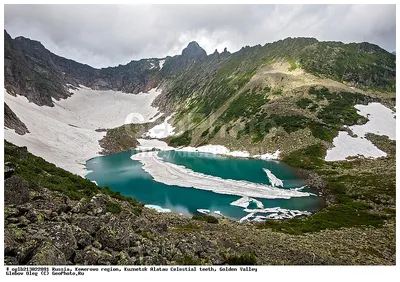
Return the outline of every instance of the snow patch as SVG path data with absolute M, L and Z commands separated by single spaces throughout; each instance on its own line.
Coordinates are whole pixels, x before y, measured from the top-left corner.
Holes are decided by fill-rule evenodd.
M 256 158 L 259 158 L 263 160 L 275 160 L 279 159 L 280 155 L 280 153 L 281 153 L 279 149 L 274 153 L 273 154 L 267 153 L 260 155 L 255 155 L 252 157 Z
M 340 131 L 337 137 L 333 141 L 334 148 L 328 150 L 324 161 L 333 161 L 346 160 L 347 157 L 352 156 L 363 155 L 364 157 L 371 158 L 384 157 L 388 155 L 379 149 L 373 144 L 368 140 L 363 137 L 361 138 L 357 138 L 351 137 L 348 133 L 344 131 Z
M 174 127 L 167 122 L 172 118 L 173 115 L 169 115 L 171 116 L 166 117 L 163 123 L 157 125 L 152 128 L 147 132 L 145 133 L 145 137 L 156 138 L 165 138 L 169 136 L 174 135 L 174 131 L 175 127 Z
M 175 148 L 168 146 L 169 145 L 165 142 L 157 139 L 142 139 L 140 138 L 136 140 L 138 141 L 140 145 L 138 146 L 137 147 L 138 150 L 143 151 L 149 151 L 155 149 L 163 150 L 168 151 L 168 150 L 172 150 Z
M 159 65 L 160 71 L 162 69 L 165 62 L 165 59 L 161 59 L 163 60 L 159 60 Z
M 214 211 L 213 213 L 222 217 L 224 217 L 224 215 L 219 211 Z
M 333 141 L 334 148 L 328 150 L 324 161 L 333 161 L 346 160 L 347 157 L 361 155 L 368 158 L 375 158 L 388 156 L 387 154 L 378 148 L 371 142 L 364 137 L 368 133 L 373 133 L 377 135 L 386 135 L 392 140 L 396 140 L 396 124 L 395 113 L 391 110 L 379 103 L 374 102 L 367 105 L 356 105 L 355 108 L 357 108 L 360 115 L 367 117 L 369 121 L 363 125 L 358 125 L 350 126 L 349 129 L 358 137 L 352 137 L 345 131 L 340 131 L 337 137 Z
M 170 209 L 162 208 L 161 206 L 155 205 L 146 204 L 145 207 L 155 210 L 161 213 L 170 213 L 171 211 Z
M 209 214 L 210 212 L 210 210 L 206 209 L 197 209 L 198 212 L 204 214 Z
M 356 105 L 355 108 L 357 108 L 359 114 L 370 119 L 367 123 L 363 125 L 355 125 L 350 127 L 353 133 L 357 135 L 362 137 L 369 133 L 373 133 L 377 135 L 384 135 L 388 136 L 392 140 L 396 140 L 396 124 L 395 113 L 390 109 L 377 102 L 374 102 L 367 105 Z

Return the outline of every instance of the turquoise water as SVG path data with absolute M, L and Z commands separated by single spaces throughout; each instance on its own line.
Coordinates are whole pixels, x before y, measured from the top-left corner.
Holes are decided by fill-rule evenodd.
M 145 204 L 151 204 L 170 209 L 174 212 L 189 215 L 198 214 L 197 209 L 208 209 L 212 211 L 219 211 L 223 214 L 233 219 L 239 219 L 247 214 L 242 208 L 230 205 L 230 203 L 240 198 L 240 196 L 226 195 L 198 189 L 167 185 L 154 181 L 151 176 L 142 169 L 142 164 L 129 158 L 137 151 L 128 151 L 117 154 L 97 157 L 87 161 L 86 167 L 93 172 L 86 175 L 87 179 L 96 181 L 99 186 L 109 186 L 112 190 L 117 191 L 124 195 L 133 197 Z M 211 154 L 167 151 L 162 151 L 157 154 L 165 161 L 185 166 L 195 171 L 227 179 L 244 180 L 258 183 L 269 184 L 268 178 L 262 167 L 270 170 L 279 178 L 283 180 L 285 188 L 301 187 L 304 182 L 297 178 L 293 170 L 288 166 L 280 162 L 251 159 L 228 158 Z M 286 199 L 258 199 L 267 207 L 276 207 L 312 211 L 317 211 L 321 205 L 321 197 L 310 196 L 306 197 Z M 253 203 L 248 208 L 255 208 Z

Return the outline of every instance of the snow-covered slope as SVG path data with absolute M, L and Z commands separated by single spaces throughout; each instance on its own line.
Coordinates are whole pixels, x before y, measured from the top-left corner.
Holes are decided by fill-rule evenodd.
M 386 135 L 392 140 L 396 140 L 396 124 L 395 113 L 381 104 L 379 103 L 370 103 L 367 105 L 358 105 L 354 106 L 358 109 L 359 114 L 368 118 L 369 120 L 365 125 L 356 125 L 349 127 L 352 132 L 358 136 L 356 137 L 351 137 L 347 132 L 343 131 L 339 132 L 339 134 L 333 141 L 334 148 L 328 150 L 325 159 L 327 161 L 332 161 L 345 160 L 347 157 L 361 155 L 372 158 L 383 157 L 387 155 L 386 153 L 379 149 L 364 137 L 368 133 L 373 133 L 377 135 Z
M 147 137 L 159 139 L 157 138 L 165 138 L 169 136 L 174 135 L 174 130 L 175 128 L 170 124 L 168 122 L 172 117 L 172 115 L 169 115 L 171 116 L 166 117 L 163 123 L 157 125 L 150 129 L 145 135 Z
M 101 150 L 98 142 L 106 133 L 94 131 L 100 128 L 114 128 L 122 125 L 127 121 L 134 123 L 147 122 L 158 113 L 158 109 L 150 105 L 160 92 L 153 89 L 147 93 L 133 94 L 127 94 L 117 91 L 97 91 L 82 87 L 74 91 L 73 95 L 66 100 L 55 101 L 55 107 L 39 106 L 30 102 L 23 96 L 14 97 L 5 91 L 4 95 L 6 103 L 27 127 L 30 132 L 22 136 L 9 129 L 5 128 L 5 139 L 19 146 L 26 146 L 30 152 L 43 158 L 73 173 L 84 175 L 84 163 L 89 159 L 98 155 Z

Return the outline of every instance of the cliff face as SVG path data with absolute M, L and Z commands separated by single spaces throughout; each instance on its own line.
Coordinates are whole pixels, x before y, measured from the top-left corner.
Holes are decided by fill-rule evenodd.
M 9 107 L 5 102 L 4 105 L 4 126 L 11 129 L 14 129 L 18 134 L 23 135 L 26 133 L 29 133 L 29 131 L 26 126 L 16 115 Z

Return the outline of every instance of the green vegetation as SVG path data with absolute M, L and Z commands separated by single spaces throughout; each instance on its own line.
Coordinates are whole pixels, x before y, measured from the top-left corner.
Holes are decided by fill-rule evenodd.
M 385 185 L 381 180 L 379 175 L 370 175 L 370 178 L 366 178 L 362 175 L 357 176 L 351 175 L 344 175 L 338 176 L 337 175 L 324 177 L 328 182 L 328 188 L 335 196 L 336 204 L 328 207 L 310 217 L 296 218 L 281 222 L 277 221 L 268 221 L 258 226 L 261 228 L 272 228 L 273 230 L 293 234 L 299 234 L 319 231 L 325 229 L 335 229 L 343 227 L 368 226 L 380 227 L 389 216 L 385 214 L 374 211 L 373 205 L 366 203 L 360 199 L 373 198 L 366 189 L 364 185 L 379 189 L 381 190 L 372 192 L 377 194 L 383 190 L 395 193 L 395 185 L 393 184 L 388 188 L 379 188 Z M 358 195 L 351 195 L 349 187 L 357 187 Z M 357 186 L 353 186 L 355 181 Z
M 320 144 L 316 144 L 293 152 L 283 157 L 282 161 L 293 167 L 298 167 L 308 169 L 312 169 L 320 167 L 325 163 L 323 159 L 326 153 L 326 149 L 324 145 Z
M 122 151 L 136 147 L 138 143 L 137 144 L 136 135 L 147 125 L 137 124 L 128 124 L 115 128 L 111 129 L 107 129 L 107 132 L 105 137 L 99 141 L 100 145 L 104 148 L 103 153 L 113 153 Z
M 140 232 L 140 234 L 141 236 L 150 240 L 154 240 L 154 236 L 149 232 L 144 231 Z
M 252 253 L 247 253 L 239 255 L 234 255 L 226 254 L 225 257 L 225 264 L 232 265 L 255 265 L 257 264 L 257 260 L 255 255 Z
M 272 94 L 277 95 L 281 95 L 283 91 L 283 89 L 281 88 L 277 89 L 274 89 L 272 92 Z
M 216 217 L 209 215 L 194 215 L 192 218 L 192 219 L 202 221 L 206 221 L 204 222 L 216 224 L 218 223 L 218 219 Z
M 269 86 L 265 86 L 263 89 L 264 94 L 266 94 L 270 92 L 271 91 L 271 87 Z
M 192 223 L 186 223 L 188 224 L 177 226 L 175 226 L 172 230 L 172 231 L 183 232 L 191 232 L 196 231 L 201 229 L 203 227 L 194 224 Z
M 236 105 L 232 106 L 232 109 L 237 109 L 234 114 L 237 118 L 242 117 L 246 117 L 248 121 L 243 129 L 238 133 L 238 138 L 244 135 L 251 135 L 253 142 L 258 142 L 262 141 L 265 135 L 269 133 L 270 129 L 277 127 L 283 127 L 286 132 L 290 133 L 302 129 L 309 128 L 315 138 L 325 141 L 331 142 L 337 134 L 339 129 L 344 125 L 350 125 L 366 123 L 367 119 L 357 113 L 357 110 L 354 105 L 367 102 L 372 99 L 362 94 L 346 92 L 332 93 L 326 88 L 317 89 L 311 86 L 309 93 L 314 96 L 317 101 L 327 100 L 328 104 L 319 111 L 316 117 L 323 122 L 299 115 L 278 115 L 274 114 L 270 115 L 260 109 L 246 112 L 240 106 Z M 308 98 L 302 98 L 296 102 L 296 105 L 304 109 L 308 109 L 314 113 L 319 106 Z M 233 116 L 233 114 L 227 115 L 226 116 Z
M 308 98 L 302 98 L 296 102 L 296 105 L 300 108 L 304 109 L 308 109 L 311 112 L 315 112 L 318 107 L 318 104 L 314 103 L 313 100 L 312 100 Z
M 357 113 L 357 109 L 353 105 L 360 104 L 364 104 L 368 102 L 370 98 L 362 94 L 358 93 L 345 92 L 331 93 L 327 88 L 322 88 L 318 90 L 311 86 L 309 93 L 315 95 L 317 100 L 321 100 L 325 99 L 330 103 L 322 109 L 318 114 L 317 117 L 321 119 L 325 123 L 333 126 L 348 125 L 353 125 L 357 123 L 364 123 L 368 120 Z
M 269 101 L 266 97 L 265 93 L 259 92 L 257 88 L 253 88 L 251 92 L 247 90 L 242 93 L 230 104 L 228 108 L 221 117 L 221 120 L 226 123 L 227 123 L 233 120 L 236 120 L 241 117 L 248 118 L 252 117 L 255 114 L 261 110 L 263 105 L 264 105 Z
M 209 138 L 213 138 L 220 130 L 223 125 L 222 123 L 217 121 L 214 125 L 214 127 L 212 131 L 209 136 Z
M 129 202 L 133 206 L 135 207 L 135 212 L 140 214 L 143 205 L 132 198 L 120 195 L 120 193 L 112 191 L 109 187 L 102 188 L 98 186 L 90 181 L 79 176 L 66 171 L 44 160 L 29 153 L 26 149 L 18 147 L 6 141 L 5 142 L 5 147 L 4 162 L 10 162 L 17 165 L 16 175 L 29 182 L 31 186 L 41 186 L 51 190 L 61 192 L 73 200 L 79 200 L 83 198 L 89 199 L 98 193 L 103 193 L 116 199 Z M 112 207 L 113 211 L 117 210 L 116 206 Z
M 167 141 L 170 146 L 178 147 L 179 146 L 186 146 L 190 145 L 192 139 L 190 130 L 185 131 L 185 132 L 178 136 L 172 136 L 168 137 Z
M 289 66 L 288 71 L 293 71 L 298 68 L 300 67 L 295 60 L 291 59 L 292 60 L 288 60 L 288 61 L 290 65 L 290 68 Z
M 311 131 L 314 137 L 326 141 L 331 141 L 337 135 L 337 131 L 324 124 L 318 122 L 304 116 L 297 115 L 281 116 L 273 114 L 268 116 L 268 113 L 259 113 L 254 116 L 252 120 L 246 124 L 243 130 L 239 131 L 239 137 L 248 134 L 252 135 L 254 143 L 263 140 L 264 136 L 269 133 L 270 129 L 277 127 L 283 127 L 285 131 L 289 133 L 294 132 L 300 129 L 309 128 Z
M 107 202 L 106 207 L 106 211 L 109 212 L 110 212 L 114 214 L 119 214 L 122 210 L 121 206 L 119 204 L 111 202 Z
M 185 255 L 178 261 L 180 265 L 200 265 L 203 264 L 199 261 L 201 260 L 196 259 L 189 255 Z
M 310 106 L 309 105 L 313 104 L 313 101 L 311 99 L 307 98 L 303 98 L 299 100 L 296 103 L 297 106 L 303 109 L 306 109 Z
M 209 128 L 207 129 L 206 130 L 202 132 L 201 137 L 205 137 L 206 136 L 209 134 Z
M 355 44 L 357 43 L 344 44 L 340 42 L 319 42 L 298 53 L 300 63 L 303 69 L 318 76 L 325 76 L 340 82 L 345 81 L 350 82 L 354 82 L 361 87 L 386 91 L 395 91 L 396 57 L 377 46 L 367 43 Z
M 133 206 L 134 206 L 134 210 L 135 214 L 139 215 L 140 214 L 142 210 L 143 204 L 137 201 L 136 199 L 129 197 L 121 195 L 120 192 L 116 192 L 111 190 L 108 186 L 103 187 L 105 188 L 98 188 L 102 191 L 101 192 L 112 197 L 113 198 L 123 201 L 125 201 L 129 203 Z
M 371 211 L 370 211 L 372 207 L 366 204 L 353 201 L 351 201 L 345 204 L 340 204 L 328 207 L 317 213 L 309 217 L 295 218 L 282 222 L 270 220 L 258 226 L 264 228 L 269 227 L 276 231 L 293 234 L 300 234 L 310 232 L 316 232 L 325 229 L 335 229 L 343 227 L 368 226 L 380 227 L 383 223 L 383 220 L 387 218 L 381 215 L 375 214 Z

